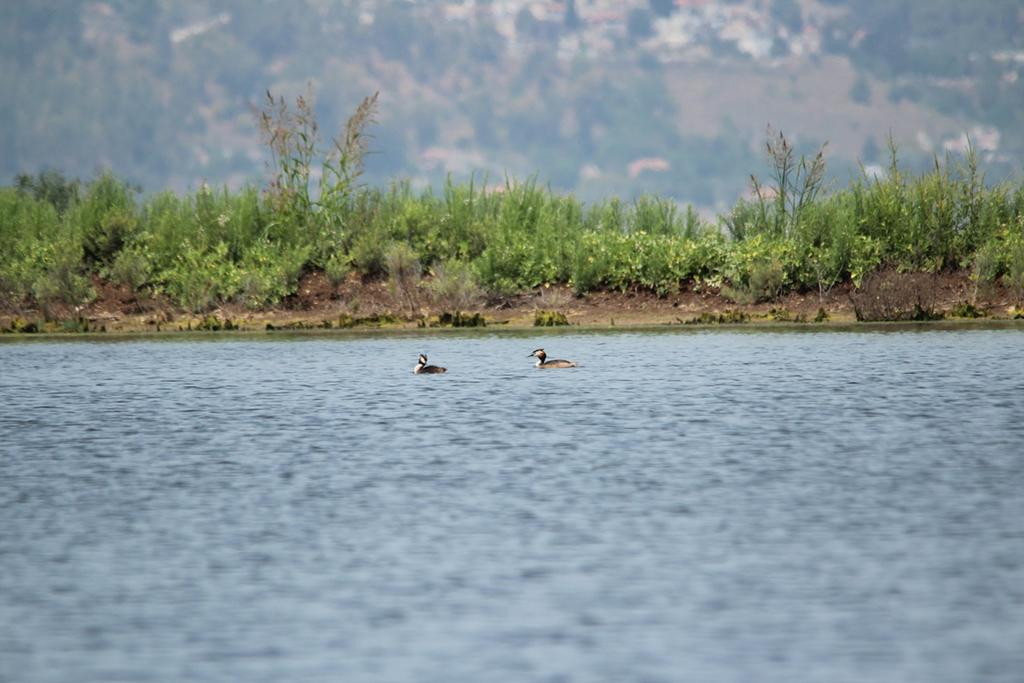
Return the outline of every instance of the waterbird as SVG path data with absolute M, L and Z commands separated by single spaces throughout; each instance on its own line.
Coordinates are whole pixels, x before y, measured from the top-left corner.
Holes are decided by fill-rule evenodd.
M 546 354 L 543 348 L 538 348 L 531 353 L 528 357 L 537 357 L 536 367 L 545 369 L 554 368 L 571 368 L 578 367 L 576 363 L 571 361 L 559 359 L 546 360 Z
M 418 362 L 414 369 L 414 374 L 439 374 L 447 372 L 446 368 L 433 365 L 427 365 L 427 356 L 419 353 Z

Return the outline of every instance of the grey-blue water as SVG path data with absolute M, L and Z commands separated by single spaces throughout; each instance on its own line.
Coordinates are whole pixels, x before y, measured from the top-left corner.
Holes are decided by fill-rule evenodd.
M 977 330 L 820 333 L 734 332 L 262 339 L 0 344 L 0 680 L 5 682 L 554 681 L 1014 681 L 1024 678 L 1024 332 Z M 584 367 L 541 372 L 526 356 L 539 345 Z M 446 376 L 413 376 L 411 370 L 420 351 L 450 370 Z

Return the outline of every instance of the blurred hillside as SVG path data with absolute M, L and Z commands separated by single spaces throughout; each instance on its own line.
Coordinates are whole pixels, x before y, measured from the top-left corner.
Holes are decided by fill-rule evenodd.
M 884 164 L 885 136 L 891 131 L 910 165 L 927 165 L 934 154 L 962 151 L 970 136 L 993 178 L 1018 175 L 1024 161 L 1024 10 L 1018 1 L 806 0 L 550 0 L 434 1 L 378 0 L 37 0 L 0 5 L 0 179 L 53 167 L 70 175 L 89 176 L 102 166 L 148 189 L 197 187 L 202 181 L 236 186 L 264 179 L 264 159 L 253 112 L 268 90 L 293 97 L 312 87 L 324 136 L 334 135 L 362 96 L 380 90 L 381 104 L 366 181 L 381 184 L 397 176 L 436 186 L 446 174 L 531 175 L 585 198 L 654 192 L 707 207 L 722 207 L 746 191 L 749 172 L 764 170 L 761 148 L 766 125 L 781 129 L 806 149 L 828 140 L 831 170 L 841 180 L 856 172 L 856 163 Z

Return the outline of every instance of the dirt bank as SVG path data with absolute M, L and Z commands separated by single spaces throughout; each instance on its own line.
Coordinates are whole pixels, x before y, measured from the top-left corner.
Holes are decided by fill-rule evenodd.
M 320 271 L 304 275 L 296 293 L 271 310 L 251 310 L 240 304 L 229 304 L 203 314 L 190 314 L 160 296 L 140 295 L 126 287 L 97 279 L 92 282 L 98 297 L 84 308 L 55 306 L 48 309 L 8 307 L 0 312 L 0 329 L 9 332 L 166 332 L 201 329 L 229 329 L 248 330 L 367 327 L 408 328 L 439 326 L 439 317 L 451 309 L 431 298 L 425 288 L 415 294 L 413 306 L 391 293 L 385 280 L 364 281 L 354 276 L 334 287 Z M 694 323 L 765 322 L 851 323 L 856 320 L 852 285 L 844 284 L 819 297 L 818 293 L 788 293 L 770 302 L 742 305 L 729 300 L 713 287 L 700 290 L 685 286 L 681 292 L 661 298 L 645 291 L 601 291 L 576 298 L 568 287 L 553 286 L 501 299 L 483 300 L 469 310 L 489 326 L 534 327 L 539 310 L 563 315 L 567 324 L 585 326 L 641 326 Z M 990 318 L 1009 318 L 1017 314 L 1011 292 L 999 286 L 979 293 L 966 273 L 946 273 L 931 279 L 928 296 L 934 310 L 950 318 L 964 315 L 964 304 L 971 304 L 970 314 Z

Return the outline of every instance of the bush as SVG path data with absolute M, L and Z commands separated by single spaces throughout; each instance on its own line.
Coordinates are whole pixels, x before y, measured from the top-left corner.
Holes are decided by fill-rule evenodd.
M 481 313 L 467 314 L 457 311 L 453 312 L 445 312 L 439 315 L 438 314 L 436 326 L 447 327 L 486 327 L 486 322 Z
M 973 304 L 969 302 L 960 302 L 951 309 L 950 314 L 954 317 L 976 319 L 984 316 L 984 313 Z
M 69 180 L 61 172 L 53 170 L 43 170 L 35 176 L 27 174 L 19 174 L 15 180 L 15 186 L 19 192 L 36 200 L 50 204 L 59 215 L 63 215 L 71 205 L 76 204 L 80 197 L 81 183 L 77 180 Z
M 385 267 L 388 274 L 388 287 L 393 297 L 402 305 L 407 306 L 410 314 L 414 313 L 418 304 L 417 291 L 419 287 L 422 273 L 422 268 L 417 254 L 409 245 L 401 242 L 394 242 L 387 247 L 384 254 Z
M 798 279 L 796 274 L 801 269 L 796 247 L 793 242 L 783 239 L 770 239 L 763 233 L 755 237 L 733 244 L 726 257 L 724 274 L 730 283 L 721 290 L 727 297 L 738 303 L 750 304 L 774 299 Z
M 106 272 L 107 277 L 113 282 L 125 285 L 136 291 L 150 283 L 153 270 L 151 258 L 144 247 L 128 247 L 119 252 L 110 267 Z
M 733 324 L 739 324 L 749 322 L 750 316 L 742 311 L 730 309 L 718 314 L 705 311 L 698 315 L 684 322 L 683 324 L 694 325 Z
M 858 321 L 917 321 L 941 319 L 943 315 L 937 310 L 938 288 L 935 276 L 927 273 L 900 273 L 892 270 L 873 273 L 866 278 L 862 287 L 849 295 Z
M 255 309 L 278 304 L 281 300 L 295 292 L 304 267 L 312 249 L 311 245 L 290 247 L 276 244 L 263 240 L 251 246 L 238 265 L 240 276 L 238 287 L 238 298 L 249 308 Z
M 380 231 L 366 231 L 355 238 L 349 253 L 350 262 L 364 274 L 370 276 L 380 275 L 386 272 L 385 253 L 388 242 L 386 236 Z
M 498 187 L 447 180 L 442 193 L 415 192 L 407 181 L 382 189 L 359 187 L 368 123 L 372 121 L 375 99 L 366 99 L 331 150 L 318 151 L 312 105 L 304 99 L 292 105 L 269 97 L 260 126 L 274 153 L 274 181 L 264 193 L 250 187 L 235 192 L 203 186 L 185 197 L 163 192 L 138 201 L 136 189 L 106 173 L 83 188 L 55 173 L 18 177 L 18 188 L 0 189 L 0 297 L 5 305 L 25 305 L 33 296 L 51 303 L 89 299 L 88 278 L 98 274 L 131 287 L 159 289 L 190 310 L 202 311 L 219 302 L 237 300 L 253 307 L 275 305 L 293 293 L 305 267 L 319 267 L 337 287 L 352 269 L 367 277 L 388 276 L 395 299 L 412 313 L 417 305 L 421 264 L 434 271 L 428 286 L 433 304 L 446 309 L 471 307 L 483 293 L 498 299 L 546 285 L 568 285 L 576 295 L 602 289 L 643 290 L 668 297 L 689 283 L 709 283 L 739 303 L 770 300 L 787 291 L 817 291 L 821 297 L 843 282 L 865 289 L 868 275 L 884 264 L 902 273 L 971 268 L 976 290 L 1001 282 L 1024 300 L 1024 185 L 986 186 L 972 149 L 964 159 L 937 159 L 932 170 L 916 175 L 903 172 L 891 141 L 889 169 L 877 177 L 864 173 L 844 190 L 824 195 L 824 148 L 812 157 L 799 156 L 782 134 L 770 134 L 766 147 L 770 171 L 765 183 L 753 177 L 754 200 L 741 200 L 711 229 L 690 206 L 685 211 L 669 199 L 643 195 L 631 203 L 613 199 L 585 206 L 572 196 L 560 196 L 531 178 L 521 182 L 508 178 Z M 320 187 L 310 184 L 320 170 Z
M 189 243 L 184 244 L 172 267 L 162 272 L 159 277 L 164 289 L 173 301 L 192 313 L 203 312 L 210 309 L 214 304 L 229 300 L 239 292 L 242 284 L 242 272 L 228 257 L 228 247 L 224 242 L 220 242 L 209 250 Z
M 973 300 L 977 300 L 978 296 L 983 293 L 987 294 L 989 289 L 997 282 L 1004 269 L 1001 257 L 1004 251 L 1002 244 L 994 240 L 990 240 L 981 246 L 975 253 L 970 276 L 974 283 Z
M 88 279 L 81 274 L 82 256 L 83 252 L 81 242 L 73 239 L 56 240 L 45 246 L 42 256 L 43 271 L 33 282 L 32 293 L 47 318 L 51 318 L 51 306 L 60 303 L 75 307 L 83 305 L 95 298 L 95 292 Z
M 433 269 L 433 276 L 428 284 L 428 288 L 431 292 L 433 304 L 443 310 L 454 311 L 463 311 L 472 309 L 478 306 L 483 294 L 473 269 L 467 264 L 453 259 L 440 264 Z
M 331 255 L 326 262 L 324 266 L 324 271 L 332 285 L 336 287 L 344 282 L 352 269 L 350 257 L 339 251 Z
M 85 260 L 90 264 L 109 264 L 117 253 L 136 232 L 138 225 L 134 195 L 136 191 L 109 173 L 104 173 L 88 186 L 84 199 L 70 210 L 71 222 L 81 228 Z
M 535 312 L 534 322 L 534 326 L 565 326 L 570 324 L 564 314 L 556 311 L 540 310 Z
M 1019 304 L 1024 303 L 1024 231 L 1019 231 L 1011 234 L 1006 242 L 1007 266 L 1004 281 L 1014 294 Z M 1020 228 L 1024 228 L 1024 218 L 1019 221 Z
M 19 304 L 32 294 L 34 285 L 45 273 L 54 242 L 59 239 L 69 242 L 69 247 L 81 246 L 80 237 L 68 228 L 69 224 L 61 220 L 55 208 L 49 203 L 36 199 L 24 192 L 0 188 L 0 299 L 10 304 Z

